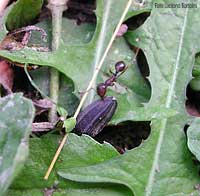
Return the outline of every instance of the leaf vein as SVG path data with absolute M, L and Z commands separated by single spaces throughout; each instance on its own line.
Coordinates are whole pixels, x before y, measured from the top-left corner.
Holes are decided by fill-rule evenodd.
M 152 168 L 150 172 L 149 178 L 146 189 L 146 196 L 150 196 L 153 188 L 155 173 L 156 170 L 159 170 L 158 162 L 159 160 L 160 152 L 164 137 L 165 129 L 167 123 L 167 119 L 163 119 L 161 123 L 161 128 L 160 133 L 155 151 L 155 155 L 153 161 Z M 178 50 L 176 61 L 175 68 L 172 78 L 171 84 L 170 87 L 166 101 L 166 108 L 169 108 L 171 105 L 173 95 L 177 77 L 180 64 L 180 60 L 183 42 L 187 22 L 188 14 L 188 9 L 189 8 L 185 9 L 185 14 L 183 24 L 181 31 L 181 33 Z

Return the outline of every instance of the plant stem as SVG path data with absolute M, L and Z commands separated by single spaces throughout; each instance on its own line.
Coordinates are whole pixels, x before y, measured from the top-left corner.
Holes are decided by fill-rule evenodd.
M 50 97 L 53 102 L 57 103 L 58 101 L 59 85 L 59 72 L 56 70 L 52 68 L 50 68 Z M 49 120 L 51 123 L 55 123 L 57 120 L 57 105 L 55 104 L 54 103 L 49 111 Z
M 51 0 L 49 4 L 48 3 L 48 7 L 51 11 L 52 15 L 52 51 L 56 51 L 59 47 L 60 40 L 61 38 L 62 20 L 62 16 L 63 12 L 66 8 L 66 6 L 67 5 L 63 4 L 57 5 L 56 3 L 58 2 L 58 4 L 61 3 L 58 1 L 60 0 L 52 2 Z M 59 87 L 59 73 L 56 69 L 52 68 L 50 68 L 50 98 L 51 98 L 53 102 L 58 103 Z M 49 113 L 49 120 L 51 123 L 55 123 L 57 120 L 57 107 L 55 103 L 50 110 Z

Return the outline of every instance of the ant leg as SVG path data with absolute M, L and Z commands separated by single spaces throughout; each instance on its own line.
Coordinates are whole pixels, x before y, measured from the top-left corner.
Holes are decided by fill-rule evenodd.
M 136 48 L 135 55 L 135 59 L 136 59 L 140 50 L 140 48 Z
M 137 57 L 140 50 L 140 48 L 137 48 L 133 51 L 135 52 L 135 56 L 133 60 L 133 63 L 137 63 Z
M 88 90 L 86 91 L 79 91 L 78 93 L 80 96 L 81 98 L 86 92 L 90 92 L 90 90 L 94 90 L 96 93 L 96 91 L 93 87 Z
M 109 71 L 112 75 L 116 75 L 115 74 L 111 69 L 110 67 Z

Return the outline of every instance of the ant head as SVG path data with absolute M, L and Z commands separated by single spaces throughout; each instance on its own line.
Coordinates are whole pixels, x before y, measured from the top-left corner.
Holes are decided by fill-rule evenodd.
M 105 95 L 107 90 L 107 86 L 103 83 L 99 83 L 101 84 L 98 84 L 97 89 L 97 93 L 102 99 Z
M 120 61 L 116 63 L 115 66 L 116 74 L 121 72 L 125 71 L 126 67 L 126 64 L 122 61 Z

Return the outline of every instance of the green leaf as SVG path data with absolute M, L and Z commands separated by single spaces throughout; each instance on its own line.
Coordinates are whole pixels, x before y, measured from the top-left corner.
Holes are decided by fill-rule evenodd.
M 200 91 L 200 54 L 198 53 L 195 58 L 195 63 L 192 71 L 192 75 L 195 77 L 190 81 L 190 87 L 195 91 Z
M 28 154 L 28 144 L 29 134 L 31 130 L 31 127 L 34 115 L 34 108 L 32 102 L 22 96 L 22 94 L 14 94 L 0 99 L 0 120 L 1 118 L 0 125 L 0 157 L 1 161 L 0 162 L 0 189 L 1 195 L 4 194 L 13 180 L 22 168 L 25 160 Z
M 75 82 L 75 86 L 80 90 L 86 89 L 89 80 L 102 55 L 103 52 L 109 41 L 126 5 L 127 1 L 123 0 L 116 4 L 114 0 L 108 1 L 102 1 L 98 0 L 96 13 L 97 17 L 97 23 L 94 36 L 90 42 L 86 44 L 79 42 L 78 44 L 73 42 L 68 44 L 61 40 L 60 47 L 57 51 L 53 52 L 46 52 L 46 53 L 34 51 L 29 48 L 23 50 L 10 52 L 8 51 L 1 51 L 0 55 L 8 58 L 16 62 L 27 63 L 49 66 L 54 67 L 68 76 Z M 73 29 L 71 25 L 67 25 L 64 29 Z M 131 59 L 129 58 L 128 61 L 130 65 Z
M 75 127 L 76 123 L 76 119 L 73 117 L 69 118 L 64 121 L 64 126 L 67 133 L 71 132 Z
M 172 109 L 170 109 L 158 106 L 154 107 L 150 107 L 144 108 L 146 107 L 131 108 L 131 105 L 129 108 L 129 112 L 123 111 L 123 109 L 115 115 L 114 116 L 111 121 L 110 123 L 113 124 L 117 124 L 121 122 L 122 121 L 127 121 L 131 119 L 133 121 L 148 121 L 157 119 L 161 119 L 170 117 L 175 116 L 178 112 Z M 121 104 L 123 104 L 123 102 L 118 103 Z M 121 108 L 123 108 L 122 106 Z M 119 120 L 120 118 L 120 122 Z
M 190 87 L 195 91 L 200 91 L 200 76 L 193 78 L 190 82 Z
M 27 26 L 39 13 L 41 9 L 43 2 L 43 0 L 18 0 L 13 7 L 8 16 L 6 23 L 8 30 L 13 30 L 20 27 Z
M 67 118 L 68 114 L 68 113 L 64 108 L 57 106 L 57 111 L 60 116 L 64 118 Z
M 89 38 L 90 42 L 82 41 L 89 37 L 93 34 L 91 30 L 89 32 L 88 28 L 93 29 L 95 28 L 88 25 L 86 28 L 80 27 L 82 28 L 77 27 L 72 21 L 66 20 L 68 19 L 63 20 L 63 31 L 64 31 L 60 45 L 60 47 L 57 51 L 53 52 L 45 52 L 47 53 L 34 51 L 29 48 L 24 49 L 19 51 L 14 51 L 11 53 L 8 51 L 0 51 L 0 55 L 9 59 L 16 62 L 36 64 L 39 65 L 55 67 L 57 69 L 73 80 L 77 91 L 84 91 L 100 59 L 102 54 L 110 39 L 122 13 L 126 5 L 127 1 L 123 0 L 116 4 L 114 0 L 110 1 L 97 1 L 97 8 L 96 12 L 97 18 L 97 23 L 95 31 L 93 38 Z M 105 70 L 105 66 L 110 66 L 106 68 L 106 72 L 112 65 L 112 68 L 117 60 L 124 60 L 129 66 L 132 65 L 133 55 L 131 50 L 121 41 L 123 50 L 126 46 L 126 51 L 120 50 L 119 44 L 110 53 L 103 70 Z M 81 30 L 84 36 L 78 39 L 77 38 L 78 34 L 74 32 Z M 147 90 L 142 92 L 149 93 L 147 87 L 146 88 Z M 135 80 L 137 81 L 138 76 L 136 74 Z M 47 28 L 51 27 L 47 23 Z M 136 82 L 131 85 L 138 84 Z M 116 42 L 119 42 L 117 38 Z M 135 70 L 135 65 L 133 67 Z M 129 73 L 132 74 L 132 71 Z
M 64 18 L 63 21 L 63 33 L 60 48 L 55 52 L 49 52 L 47 53 L 34 51 L 30 48 L 26 48 L 22 50 L 9 52 L 1 50 L 0 55 L 16 62 L 36 64 L 46 66 L 50 66 L 55 68 L 62 72 L 67 77 L 72 79 L 75 85 L 75 92 L 78 97 L 78 92 L 84 92 L 92 76 L 104 50 L 108 43 L 127 3 L 127 1 L 123 0 L 117 3 L 113 0 L 109 1 L 102 1 L 98 0 L 96 13 L 97 19 L 96 29 L 93 25 L 76 26 L 74 22 Z M 118 80 L 118 85 L 110 89 L 108 95 L 115 96 L 119 101 L 119 105 L 115 118 L 114 116 L 115 122 L 121 122 L 122 119 L 116 117 L 121 117 L 120 110 L 125 115 L 127 120 L 133 120 L 129 113 L 130 106 L 136 111 L 138 107 L 143 107 L 142 103 L 147 102 L 150 96 L 150 89 L 141 74 L 137 65 L 133 64 L 134 54 L 127 44 L 123 37 L 116 39 L 110 51 L 102 69 L 93 88 L 95 88 L 96 84 L 108 78 L 108 76 L 104 73 L 109 73 L 109 69 L 113 69 L 116 62 L 123 60 L 129 68 Z M 73 106 L 77 105 L 72 103 L 68 93 L 63 93 L 61 106 L 63 107 L 71 114 L 74 108 L 69 108 Z M 48 36 L 48 40 L 51 41 L 51 25 L 48 20 L 37 25 L 47 30 Z M 85 104 L 85 106 L 89 104 L 96 99 L 95 92 L 91 90 Z M 41 42 L 40 38 L 36 39 L 37 37 L 33 32 L 33 39 L 30 41 L 36 40 Z M 132 15 L 134 11 L 132 10 Z M 65 103 L 65 108 L 63 103 Z
M 66 110 L 67 110 L 68 114 L 66 115 L 72 116 L 77 106 L 78 106 L 79 100 L 74 94 L 73 91 L 74 91 L 74 87 L 73 83 L 69 78 L 62 74 L 60 74 L 60 81 L 59 90 L 58 103 L 59 107 L 61 107 Z M 45 67 L 43 67 L 29 72 L 33 81 L 39 88 L 42 93 L 49 97 L 50 96 L 49 91 L 49 86 L 50 78 L 49 80 L 50 75 L 49 73 L 49 69 Z
M 198 53 L 195 58 L 195 62 L 192 73 L 193 76 L 196 77 L 200 76 L 200 53 Z
M 67 189 L 54 189 L 56 190 L 49 188 L 44 189 L 40 189 L 32 188 L 34 189 L 16 190 L 10 190 L 7 195 L 8 196 L 44 196 L 45 190 L 47 194 L 48 192 L 48 190 L 54 190 L 53 192 L 53 196 L 94 196 L 100 196 L 104 195 L 109 196 L 132 196 L 132 195 L 129 190 L 125 187 L 121 186 L 116 187 L 115 185 L 109 185 L 111 186 L 103 185 L 105 186 L 100 186 L 97 188 L 90 187 L 82 188 L 78 189 L 78 188 L 71 189 L 73 188 Z
M 194 63 L 194 56 L 199 50 L 200 43 L 199 42 L 200 14 L 199 9 L 186 9 L 153 9 L 151 14 L 144 25 L 136 31 L 126 34 L 129 42 L 142 48 L 147 58 L 150 69 L 150 81 L 152 89 L 152 93 L 150 101 L 144 108 L 163 108 L 167 110 L 175 111 L 176 115 L 157 120 L 153 119 L 151 125 L 151 136 L 139 147 L 129 151 L 123 155 L 119 155 L 110 145 L 107 153 L 107 148 L 102 150 L 102 146 L 87 136 L 81 140 L 69 138 L 73 137 L 70 133 L 66 147 L 67 151 L 63 151 L 61 157 L 57 163 L 62 162 L 61 166 L 56 165 L 56 169 L 62 177 L 73 180 L 84 182 L 101 182 L 118 183 L 118 186 L 123 185 L 127 187 L 136 195 L 151 195 L 155 196 L 166 195 L 197 195 L 198 191 L 194 190 L 194 186 L 199 182 L 199 178 L 197 170 L 192 161 L 190 153 L 187 148 L 183 128 L 188 119 L 185 110 L 185 95 L 186 87 L 191 77 L 192 67 Z M 98 23 L 93 39 L 85 45 L 71 45 L 66 47 L 65 66 L 64 68 L 63 54 L 61 50 L 51 54 L 43 55 L 44 60 L 29 49 L 21 51 L 16 51 L 11 54 L 7 51 L 1 51 L 0 54 L 12 58 L 17 61 L 24 61 L 35 62 L 37 58 L 44 65 L 52 66 L 56 67 L 66 75 L 69 75 L 80 89 L 84 89 L 84 82 L 87 83 L 89 75 L 93 73 L 94 67 L 91 62 L 97 60 L 99 56 L 94 56 L 94 51 L 100 54 L 103 49 L 101 42 L 97 42 L 100 28 Z M 49 140 L 50 144 L 46 146 L 48 153 L 36 152 L 41 156 L 34 161 L 30 162 L 32 165 L 45 155 L 45 159 L 40 160 L 44 167 L 40 167 L 35 163 L 35 170 L 29 169 L 29 174 L 23 173 L 19 181 L 14 183 L 17 190 L 20 186 L 27 189 L 33 186 L 24 182 L 31 181 L 39 183 L 34 187 L 50 187 L 55 181 L 55 172 L 47 183 L 42 180 L 45 171 L 50 162 L 57 145 Z M 142 107 L 142 99 L 148 101 L 148 97 L 139 92 L 143 83 L 138 88 L 135 94 L 134 77 L 127 77 L 126 84 L 131 91 L 127 93 L 123 85 L 119 85 L 121 98 L 128 101 L 136 107 Z M 112 23 L 117 17 L 118 12 L 122 7 L 120 3 L 115 6 L 111 6 L 113 13 L 108 30 L 108 35 L 111 31 Z M 106 1 L 102 10 L 102 5 L 99 0 L 97 8 L 105 13 L 113 1 Z M 128 111 L 133 108 L 127 105 L 124 113 Z M 104 19 L 103 25 L 107 22 L 105 15 L 101 15 Z M 130 59 L 126 60 L 127 65 L 132 64 Z M 57 57 L 57 61 L 52 61 L 53 55 Z M 21 56 L 23 51 L 28 60 Z M 80 183 L 79 186 L 86 186 L 86 183 Z M 99 82 L 105 76 L 101 75 L 102 78 L 98 78 Z M 96 43 L 97 48 L 93 47 L 92 44 Z M 45 149 L 43 144 L 39 149 Z M 33 56 L 27 55 L 29 51 Z M 93 95 L 89 98 L 93 101 Z M 71 59 L 69 63 L 66 59 Z M 123 109 L 119 107 L 119 112 Z M 40 173 L 37 168 L 41 168 Z M 67 189 L 67 185 L 63 186 Z M 101 195 L 106 195 L 105 192 Z
M 192 123 L 188 129 L 187 132 L 187 136 L 188 142 L 187 140 L 188 147 L 193 154 L 194 154 L 196 158 L 200 161 L 200 119 L 198 118 L 196 118 Z
M 86 166 L 92 163 L 93 164 L 99 163 L 111 158 L 118 156 L 118 152 L 110 145 L 106 143 L 101 145 L 95 141 L 91 140 L 89 136 L 84 135 L 80 137 L 70 133 L 68 136 L 67 144 L 65 145 L 53 171 L 50 176 L 48 180 L 43 179 L 45 173 L 61 139 L 61 137 L 54 135 L 49 134 L 41 138 L 30 138 L 30 155 L 28 159 L 25 164 L 24 168 L 20 174 L 15 180 L 10 189 L 7 195 L 9 196 L 16 195 L 14 196 L 21 195 L 26 196 L 33 195 L 42 196 L 45 188 L 50 188 L 56 185 L 54 195 L 68 195 L 72 196 L 79 195 L 84 196 L 96 194 L 100 196 L 104 195 L 123 196 L 127 196 L 132 195 L 129 190 L 125 187 L 121 186 L 116 187 L 115 185 L 107 184 L 83 184 L 66 180 L 56 175 L 56 171 L 60 168 L 67 167 L 71 168 L 79 166 Z
M 149 79 L 152 87 L 152 95 L 147 107 L 158 106 L 168 108 L 178 112 L 175 116 L 158 120 L 152 120 L 151 125 L 151 135 L 140 147 L 129 151 L 123 155 L 101 163 L 84 167 L 65 168 L 59 171 L 59 175 L 67 179 L 85 182 L 111 182 L 123 184 L 130 188 L 135 195 L 157 196 L 164 195 L 198 195 L 198 190 L 194 190 L 194 186 L 199 183 L 199 178 L 197 169 L 193 163 L 191 155 L 187 148 L 185 135 L 183 129 L 188 120 L 188 117 L 185 111 L 185 95 L 186 87 L 191 78 L 191 74 L 194 62 L 195 54 L 200 50 L 200 31 L 198 30 L 200 27 L 200 8 L 192 9 L 157 9 L 153 8 L 150 16 L 142 27 L 134 32 L 128 32 L 127 37 L 128 41 L 136 46 L 142 48 L 147 58 L 150 69 L 150 75 Z M 199 3 L 199 1 L 186 1 L 189 3 Z M 165 1 L 165 3 L 171 3 L 171 1 Z M 181 3 L 181 1 L 176 1 L 176 3 Z

